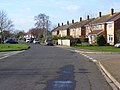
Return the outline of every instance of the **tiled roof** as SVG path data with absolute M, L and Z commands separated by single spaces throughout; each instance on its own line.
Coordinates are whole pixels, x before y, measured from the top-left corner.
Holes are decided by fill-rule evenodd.
M 52 30 L 52 31 L 65 30 L 69 29 L 69 27 L 73 24 L 68 24 L 70 25 L 64 25 L 56 28 Z
M 111 18 L 107 21 L 115 21 L 120 18 L 120 12 L 117 12 L 115 16 L 114 14 L 114 17 Z
M 120 12 L 117 12 L 112 15 L 110 14 L 104 15 L 100 17 L 98 17 L 94 19 L 95 18 L 88 20 L 84 20 L 80 22 L 75 22 L 74 24 L 64 25 L 56 28 L 51 31 L 65 30 L 69 29 L 83 27 L 81 26 L 92 24 L 98 24 L 107 22 L 111 21 L 115 21 L 120 18 Z
M 57 27 L 55 28 L 50 32 L 53 32 L 57 30 L 59 28 Z
M 89 36 L 91 34 L 97 34 L 97 35 L 103 32 L 103 30 L 95 30 L 90 33 L 89 32 Z
M 112 20 L 114 21 L 115 19 L 120 13 L 115 13 L 112 15 L 110 14 L 104 15 L 100 17 L 98 17 L 92 21 L 92 24 L 104 23 Z M 119 16 L 119 18 L 120 18 L 120 17 Z
M 72 25 L 69 27 L 70 29 L 74 28 L 78 28 L 83 26 L 89 23 L 93 20 L 94 20 L 94 18 L 89 20 L 84 20 L 80 22 L 77 22 Z

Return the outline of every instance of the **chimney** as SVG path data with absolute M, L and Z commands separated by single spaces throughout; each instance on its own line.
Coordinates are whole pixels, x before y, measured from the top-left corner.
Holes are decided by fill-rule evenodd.
M 69 25 L 69 21 L 67 21 L 67 25 Z
M 89 20 L 89 14 L 87 17 L 87 20 Z
M 103 16 L 102 15 L 102 12 L 99 12 L 99 17 Z
M 82 17 L 80 17 L 80 23 L 82 21 Z
M 114 13 L 114 9 L 112 7 L 111 11 L 111 15 L 115 14 Z
M 62 25 L 63 27 L 63 22 Z
M 74 23 L 74 20 L 72 20 L 72 23 Z
M 60 23 L 58 23 L 58 27 L 60 27 Z

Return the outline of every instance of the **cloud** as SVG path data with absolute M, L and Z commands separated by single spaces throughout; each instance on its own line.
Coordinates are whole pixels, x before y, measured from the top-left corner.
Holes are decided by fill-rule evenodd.
M 31 8 L 27 7 L 26 9 L 27 11 L 31 11 Z
M 76 5 L 71 5 L 67 6 L 64 6 L 61 8 L 67 11 L 72 13 L 73 11 L 74 13 L 79 11 L 80 10 L 80 6 Z

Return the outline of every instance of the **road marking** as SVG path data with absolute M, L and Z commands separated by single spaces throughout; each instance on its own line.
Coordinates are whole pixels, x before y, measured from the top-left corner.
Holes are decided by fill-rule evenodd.
M 100 62 L 100 61 L 95 60 L 91 58 L 90 60 L 91 60 L 96 63 L 96 64 L 99 68 L 99 69 L 104 76 L 106 80 L 112 88 L 114 90 L 120 90 L 120 83 L 107 71 Z M 74 51 L 84 56 L 89 59 L 90 57 L 90 56 L 83 54 L 80 50 L 80 52 L 76 50 L 72 50 L 68 49 L 66 50 Z M 112 81 L 112 82 L 111 83 L 111 81 Z
M 24 50 L 22 51 L 15 51 L 5 54 L 2 58 L 1 56 L 0 60 L 8 57 L 13 55 L 26 51 Z

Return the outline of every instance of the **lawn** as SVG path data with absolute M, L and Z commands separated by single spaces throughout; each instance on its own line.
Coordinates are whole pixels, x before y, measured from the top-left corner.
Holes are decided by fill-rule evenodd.
M 89 46 L 85 45 L 87 46 L 78 45 L 76 46 L 72 46 L 75 48 L 85 49 L 98 51 L 107 52 L 120 52 L 120 48 L 116 48 L 113 46 Z
M 25 50 L 29 48 L 29 46 L 25 44 L 0 44 L 0 51 L 14 51 Z

